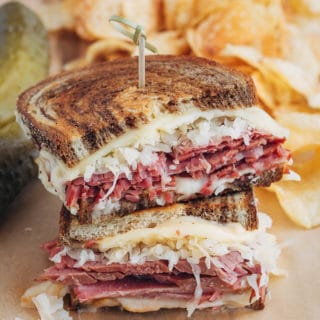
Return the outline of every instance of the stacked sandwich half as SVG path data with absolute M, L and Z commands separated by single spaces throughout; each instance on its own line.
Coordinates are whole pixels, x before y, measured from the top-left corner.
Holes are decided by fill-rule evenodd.
M 205 59 L 188 57 L 152 56 L 146 60 L 146 88 L 137 88 L 137 59 L 127 59 L 101 64 L 75 71 L 65 73 L 42 82 L 21 95 L 18 102 L 18 119 L 27 134 L 33 139 L 40 149 L 38 161 L 40 178 L 47 189 L 58 196 L 62 202 L 59 239 L 43 245 L 53 263 L 38 279 L 41 284 L 25 292 L 24 302 L 42 290 L 68 297 L 68 303 L 73 307 L 86 307 L 120 306 L 129 311 L 138 312 L 154 311 L 163 308 L 186 308 L 190 315 L 195 309 L 248 306 L 258 309 L 263 307 L 268 288 L 268 274 L 277 272 L 276 260 L 279 254 L 274 237 L 265 231 L 272 224 L 267 215 L 257 213 L 252 186 L 268 186 L 289 172 L 287 166 L 290 156 L 283 146 L 287 132 L 262 110 L 258 108 L 253 83 L 248 77 Z

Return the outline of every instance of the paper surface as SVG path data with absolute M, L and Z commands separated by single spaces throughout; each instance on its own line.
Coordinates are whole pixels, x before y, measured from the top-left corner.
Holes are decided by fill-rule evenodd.
M 0 320 L 14 320 L 16 316 L 24 320 L 39 319 L 36 310 L 20 308 L 20 297 L 42 270 L 50 264 L 45 253 L 38 247 L 44 242 L 55 238 L 58 233 L 58 213 L 61 205 L 58 199 L 46 191 L 39 181 L 34 181 L 26 188 L 9 209 L 2 220 L 0 226 L 0 255 L 1 259 L 0 270 Z M 191 319 L 200 320 L 213 319 L 217 320 L 232 319 L 261 320 L 280 319 L 315 320 L 320 318 L 320 228 L 309 230 L 305 230 L 296 226 L 285 216 L 272 193 L 259 190 L 255 193 L 259 196 L 259 204 L 260 210 L 268 213 L 272 216 L 274 224 L 271 231 L 277 235 L 279 242 L 285 245 L 280 261 L 280 266 L 288 270 L 288 277 L 272 278 L 270 282 L 271 300 L 267 301 L 265 309 L 260 311 L 243 310 L 214 314 L 210 311 L 196 311 Z M 93 313 L 73 313 L 73 319 L 78 320 L 100 320 L 104 319 L 113 320 L 147 320 L 186 319 L 186 312 L 181 310 L 167 310 L 145 314 L 133 314 L 115 309 L 110 309 Z

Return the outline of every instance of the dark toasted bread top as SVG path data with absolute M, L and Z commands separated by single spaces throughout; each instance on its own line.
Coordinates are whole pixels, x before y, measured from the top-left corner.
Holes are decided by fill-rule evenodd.
M 146 57 L 146 87 L 142 89 L 138 88 L 138 65 L 137 58 L 131 58 L 104 63 L 65 73 L 48 79 L 31 88 L 19 96 L 18 104 L 18 112 L 20 119 L 40 148 L 44 147 L 70 167 L 76 164 L 87 155 L 94 152 L 129 130 L 140 127 L 151 122 L 154 118 L 151 106 L 156 104 L 160 114 L 169 113 L 181 114 L 189 103 L 201 110 L 220 109 L 227 109 L 249 107 L 256 103 L 256 97 L 253 82 L 249 77 L 220 65 L 215 62 L 200 58 L 180 56 L 158 56 Z M 77 140 L 81 142 L 85 151 L 82 155 L 75 151 Z

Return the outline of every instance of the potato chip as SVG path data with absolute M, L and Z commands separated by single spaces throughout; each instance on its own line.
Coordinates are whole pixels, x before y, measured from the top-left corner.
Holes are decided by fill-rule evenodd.
M 282 44 L 278 44 L 283 41 L 284 23 L 284 18 L 280 1 L 274 1 L 271 2 L 263 1 L 233 0 L 235 1 L 214 1 L 218 6 L 204 6 L 204 12 L 200 13 L 200 17 L 205 16 L 210 8 L 211 12 L 206 16 L 204 20 L 199 22 L 198 26 L 190 31 L 188 38 L 190 46 L 200 55 L 208 58 L 212 58 L 228 44 L 241 45 L 250 45 L 262 49 L 263 52 L 270 55 L 277 55 L 282 49 Z
M 75 30 L 80 37 L 87 40 L 94 40 L 108 38 L 112 37 L 115 38 L 125 39 L 125 36 L 121 35 L 109 22 L 109 17 L 112 15 L 119 15 L 137 22 L 143 26 L 147 34 L 158 30 L 160 22 L 159 1 L 139 0 L 133 1 L 121 0 L 123 1 L 115 0 L 68 0 L 70 1 L 74 1 L 72 12 L 74 19 L 74 24 Z
M 281 77 L 270 67 L 268 63 L 268 59 L 261 54 L 256 48 L 247 46 L 241 46 L 227 45 L 223 51 L 221 52 L 221 56 L 231 57 L 229 56 L 237 57 L 257 70 L 256 71 L 254 79 L 257 81 L 256 85 L 261 89 L 262 85 L 264 91 L 259 91 L 257 92 L 260 99 L 272 110 L 276 109 L 280 105 L 286 105 L 290 104 L 292 97 L 292 90 L 286 81 Z
M 260 105 L 263 106 L 272 116 L 275 109 L 274 92 L 273 88 L 270 84 L 264 77 L 259 70 L 242 60 L 236 57 L 228 56 L 218 56 L 216 60 L 217 61 L 230 67 L 238 70 L 246 74 L 250 75 L 254 82 L 257 92 L 258 97 L 260 101 Z
M 194 6 L 197 0 L 163 0 L 163 5 L 164 27 L 167 30 L 177 30 L 175 29 L 181 30 L 189 26 L 190 22 L 193 18 L 195 13 L 194 10 Z
M 121 12 L 121 2 L 116 0 L 82 0 L 80 1 L 74 1 L 73 13 L 74 19 L 75 30 L 80 37 L 86 40 L 91 40 L 102 39 L 108 37 L 119 37 L 119 33 L 109 24 L 108 18 L 112 15 L 119 15 Z
M 131 41 L 131 42 L 115 38 L 109 38 L 94 42 L 92 45 L 89 46 L 84 59 L 88 65 L 95 62 L 112 60 L 118 57 L 125 56 L 131 56 L 135 48 L 135 44 Z
M 279 79 L 281 79 L 287 83 L 291 89 L 299 93 L 304 96 L 307 100 L 310 107 L 316 108 L 320 108 L 320 99 L 317 88 L 317 83 L 314 82 L 309 72 L 299 66 L 292 63 L 288 61 L 281 59 L 266 59 L 266 66 L 276 74 L 278 75 Z
M 308 34 L 311 33 L 320 37 L 320 24 L 317 30 L 314 24 L 307 27 L 304 21 L 304 23 L 296 26 L 292 25 L 287 25 L 287 46 L 282 57 L 282 58 L 291 62 L 295 64 L 308 71 L 313 79 L 312 81 L 316 80 L 319 74 L 320 67 L 320 63 L 317 58 L 315 54 L 311 45 L 312 39 L 308 39 Z M 310 30 L 313 29 L 313 31 Z
M 320 74 L 320 18 L 306 18 L 298 16 L 294 20 L 295 26 L 290 26 L 289 29 L 290 33 L 288 35 L 288 46 L 284 58 L 296 64 L 302 68 L 307 75 L 310 85 L 309 90 L 304 91 L 310 106 L 318 108 L 320 104 L 320 84 L 319 80 Z
M 319 81 L 320 69 L 320 62 L 315 53 L 316 46 L 312 45 L 313 39 L 308 37 L 308 31 L 289 25 L 287 28 L 288 32 L 287 37 L 287 46 L 281 59 L 271 59 L 269 63 L 273 65 L 274 70 L 278 70 L 279 72 L 295 90 L 306 97 L 310 106 L 318 109 L 320 105 L 319 100 L 320 85 Z M 318 29 L 318 40 L 320 40 L 320 29 Z M 313 36 L 317 34 L 315 32 Z
M 278 123 L 284 127 L 290 130 L 290 134 L 285 146 L 293 152 L 302 149 L 304 150 L 309 149 L 313 149 L 318 146 L 320 148 L 320 114 L 314 114 L 298 112 L 276 112 L 275 117 Z
M 268 111 L 273 115 L 273 112 L 275 108 L 274 95 L 272 88 L 270 86 L 263 76 L 259 71 L 255 71 L 250 74 L 255 84 L 257 90 L 257 94 L 259 98 L 263 105 L 267 107 Z
M 161 19 L 160 10 L 160 0 L 133 0 L 135 1 L 129 0 L 123 0 L 117 2 L 122 2 L 121 7 L 121 15 L 132 21 L 137 23 L 144 27 L 145 31 L 148 35 L 154 32 L 157 32 L 160 28 Z
M 319 147 L 312 151 L 306 151 L 298 153 L 295 156 L 293 170 L 299 174 L 301 178 L 301 182 L 295 181 L 281 181 L 273 184 L 269 189 L 275 192 L 282 207 L 288 216 L 297 224 L 306 228 L 310 228 L 320 224 L 320 163 L 320 149 Z
M 320 4 L 319 0 L 288 0 L 284 2 L 286 6 L 291 12 L 301 15 L 305 15 L 309 16 L 320 15 Z
M 305 99 L 313 97 L 315 103 L 318 95 L 314 75 L 310 77 L 310 73 L 298 65 L 283 59 L 266 57 L 257 48 L 246 46 L 241 46 L 227 45 L 223 51 L 220 54 L 228 57 L 233 56 L 241 59 L 255 68 L 261 73 L 260 79 L 269 84 L 274 101 L 273 105 L 275 109 L 280 105 L 288 106 L 287 105 L 302 104 L 307 103 L 310 107 L 310 102 Z M 313 104 L 314 108 L 317 105 Z M 270 101 L 268 106 L 270 107 Z
M 320 94 L 317 83 L 310 78 L 310 73 L 301 67 L 283 59 L 267 58 L 264 62 L 263 66 L 260 66 L 260 70 L 265 76 L 265 78 L 274 84 L 274 94 L 277 101 L 276 105 L 289 105 L 300 104 L 301 108 L 305 104 L 312 108 L 319 109 L 320 107 Z
M 300 31 L 303 35 L 304 39 L 309 42 L 311 48 L 319 64 L 320 58 L 320 15 L 319 18 L 313 18 L 297 17 L 294 21 L 295 24 Z

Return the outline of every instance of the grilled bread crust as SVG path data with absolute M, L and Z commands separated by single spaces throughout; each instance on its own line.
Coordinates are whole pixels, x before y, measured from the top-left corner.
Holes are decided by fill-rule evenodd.
M 211 198 L 194 200 L 184 203 L 178 203 L 164 207 L 159 207 L 137 211 L 131 214 L 124 216 L 107 216 L 103 223 L 91 224 L 80 224 L 76 216 L 73 215 L 63 206 L 60 213 L 60 225 L 59 238 L 62 243 L 74 245 L 79 242 L 108 237 L 127 232 L 134 229 L 145 228 L 153 228 L 167 220 L 184 216 L 196 216 L 210 221 L 214 221 L 222 224 L 230 222 L 239 222 L 246 230 L 255 230 L 258 226 L 258 219 L 253 192 L 251 189 L 244 192 L 240 192 Z
M 67 166 L 71 167 L 113 140 L 129 131 L 148 124 L 158 117 L 164 114 L 182 114 L 194 107 L 204 111 L 214 109 L 229 109 L 249 107 L 257 104 L 257 98 L 252 80 L 247 76 L 211 61 L 201 58 L 181 56 L 164 56 L 159 55 L 146 57 L 146 88 L 138 88 L 138 65 L 137 58 L 130 58 L 99 64 L 74 71 L 66 72 L 54 77 L 49 78 L 21 94 L 17 104 L 18 112 L 17 116 L 18 120 L 39 147 L 44 148 L 63 161 Z

